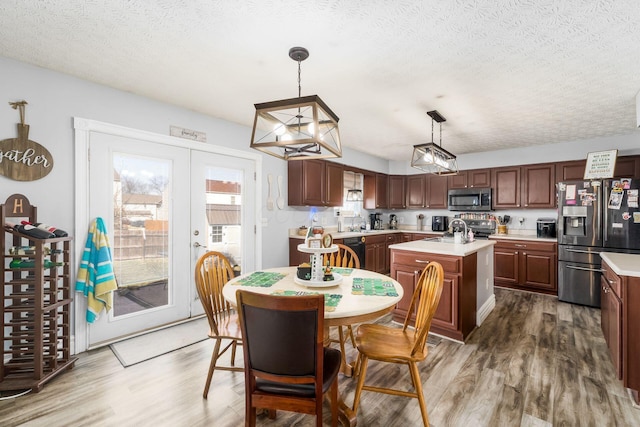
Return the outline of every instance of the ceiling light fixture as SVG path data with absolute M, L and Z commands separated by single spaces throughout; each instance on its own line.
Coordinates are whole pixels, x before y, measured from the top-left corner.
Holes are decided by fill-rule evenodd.
M 302 47 L 294 47 L 289 50 L 289 57 L 298 62 L 298 97 L 270 102 L 255 104 L 256 110 L 250 147 L 279 158 L 286 160 L 300 160 L 314 158 L 333 158 L 342 156 L 338 124 L 339 119 L 327 105 L 316 95 L 301 97 L 301 62 L 309 57 L 309 51 Z
M 435 110 L 426 113 L 432 118 L 432 140 L 430 143 L 414 145 L 413 155 L 412 157 L 411 166 L 429 173 L 440 175 L 454 175 L 458 173 L 458 169 L 456 156 L 442 148 L 442 122 L 447 120 Z M 433 138 L 434 132 L 434 122 L 438 122 L 440 126 L 440 146 L 436 145 Z

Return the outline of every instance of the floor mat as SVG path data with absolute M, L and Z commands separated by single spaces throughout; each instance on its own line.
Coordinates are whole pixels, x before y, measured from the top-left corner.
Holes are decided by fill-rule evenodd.
M 208 339 L 209 326 L 206 317 L 177 325 L 114 343 L 109 346 L 124 368 L 162 355 Z

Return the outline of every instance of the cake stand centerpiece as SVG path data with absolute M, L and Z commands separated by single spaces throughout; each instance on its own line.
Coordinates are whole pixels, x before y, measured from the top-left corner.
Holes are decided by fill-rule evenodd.
M 339 285 L 343 280 L 342 276 L 336 273 L 329 273 L 333 278 L 325 277 L 325 270 L 323 266 L 323 254 L 338 252 L 338 246 L 333 244 L 327 247 L 311 247 L 304 244 L 298 244 L 297 250 L 301 252 L 310 254 L 310 264 L 311 268 L 309 280 L 301 278 L 296 275 L 294 279 L 295 283 L 309 287 L 329 287 Z

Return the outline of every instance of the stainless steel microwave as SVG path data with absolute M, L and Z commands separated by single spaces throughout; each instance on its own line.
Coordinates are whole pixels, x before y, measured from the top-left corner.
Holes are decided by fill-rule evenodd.
M 492 208 L 492 188 L 466 188 L 464 189 L 452 189 L 448 191 L 448 209 L 452 211 L 490 211 Z

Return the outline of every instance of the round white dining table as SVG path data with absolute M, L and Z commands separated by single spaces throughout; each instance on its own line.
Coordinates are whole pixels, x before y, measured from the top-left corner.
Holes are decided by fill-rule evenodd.
M 400 283 L 387 276 L 367 270 L 359 269 L 351 269 L 351 274 L 341 274 L 343 280 L 337 285 L 326 287 L 305 286 L 296 282 L 305 282 L 295 279 L 297 267 L 281 267 L 261 270 L 260 271 L 285 274 L 284 277 L 269 287 L 249 286 L 238 285 L 238 283 L 253 273 L 248 273 L 237 277 L 229 281 L 223 288 L 223 297 L 232 305 L 236 306 L 236 290 L 241 289 L 256 293 L 269 294 L 279 291 L 314 292 L 328 294 L 336 294 L 341 295 L 340 301 L 333 312 L 325 310 L 325 326 L 337 326 L 353 324 L 376 319 L 391 311 L 396 304 L 400 301 L 403 295 L 403 289 Z M 380 279 L 385 282 L 391 282 L 394 286 L 397 296 L 384 296 L 352 294 L 353 278 L 374 279 Z
M 403 297 L 403 289 L 400 283 L 387 276 L 367 270 L 359 269 L 349 269 L 351 274 L 340 274 L 342 278 L 341 283 L 333 286 L 323 287 L 312 287 L 303 285 L 297 282 L 305 282 L 296 278 L 297 267 L 281 267 L 259 270 L 265 272 L 284 274 L 284 277 L 267 287 L 253 286 L 246 286 L 239 283 L 254 273 L 247 273 L 230 280 L 223 288 L 223 296 L 231 305 L 236 306 L 236 291 L 240 289 L 261 294 L 273 294 L 281 291 L 312 292 L 341 295 L 340 301 L 333 311 L 325 310 L 324 328 L 325 332 L 325 343 L 329 342 L 329 328 L 333 326 L 343 326 L 375 320 L 390 312 Z M 397 296 L 383 296 L 356 294 L 352 293 L 353 278 L 378 279 L 393 284 Z M 355 425 L 355 415 L 340 398 L 340 415 L 344 425 Z M 348 362 L 343 353 L 341 372 L 348 377 L 353 375 L 353 362 Z M 343 270 L 334 267 L 335 272 Z
M 343 280 L 339 284 L 328 287 L 311 287 L 296 283 L 305 281 L 296 280 L 297 267 L 278 267 L 259 271 L 278 273 L 286 275 L 269 287 L 245 286 L 238 283 L 253 273 L 248 273 L 237 277 L 229 281 L 223 288 L 223 297 L 232 305 L 236 306 L 236 290 L 241 289 L 256 293 L 271 294 L 281 291 L 312 292 L 341 295 L 340 301 L 332 312 L 325 309 L 325 337 L 328 341 L 328 328 L 334 326 L 343 326 L 375 320 L 390 312 L 403 296 L 403 289 L 400 283 L 387 276 L 367 270 L 359 269 L 351 269 L 351 274 L 341 274 Z M 384 282 L 392 283 L 398 296 L 384 296 L 352 294 L 353 278 L 374 279 L 380 279 Z M 343 354 L 343 374 L 351 376 L 352 365 L 346 361 Z

